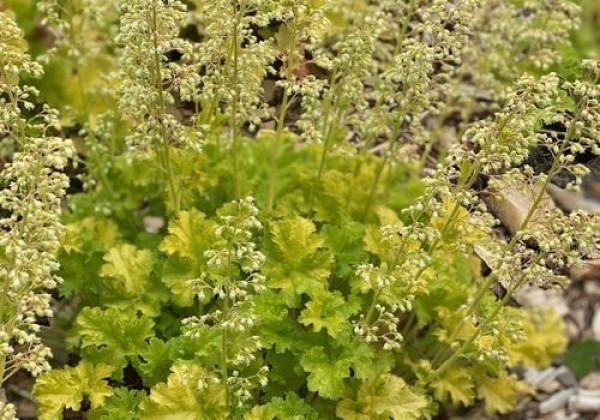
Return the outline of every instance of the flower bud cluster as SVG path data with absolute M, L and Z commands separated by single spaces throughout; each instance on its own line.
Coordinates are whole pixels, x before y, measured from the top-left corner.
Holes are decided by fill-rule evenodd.
M 119 61 L 120 75 L 120 92 L 119 107 L 124 114 L 136 122 L 136 130 L 127 138 L 131 147 L 144 150 L 165 142 L 180 144 L 195 149 L 200 149 L 201 141 L 199 132 L 182 124 L 171 114 L 167 112 L 169 106 L 175 103 L 175 93 L 179 93 L 183 100 L 191 100 L 199 86 L 200 82 L 198 59 L 191 43 L 178 37 L 179 33 L 187 18 L 185 5 L 179 0 L 132 0 L 123 5 L 123 12 L 120 18 L 120 29 L 117 41 L 123 48 Z M 182 57 L 176 61 L 169 61 L 168 55 L 175 52 Z
M 253 240 L 255 233 L 262 228 L 262 223 L 257 219 L 258 211 L 251 196 L 228 204 L 218 211 L 218 224 L 215 228 L 215 247 L 205 252 L 207 271 L 197 278 L 188 281 L 188 285 L 195 291 L 200 301 L 204 302 L 208 296 L 215 297 L 217 301 L 224 302 L 223 307 L 204 315 L 187 318 L 183 322 L 185 336 L 200 337 L 202 329 L 209 328 L 231 331 L 242 336 L 252 331 L 256 324 L 256 317 L 253 310 L 253 296 L 266 290 L 265 279 L 260 270 L 265 260 L 264 254 L 257 250 L 257 245 Z M 239 343 L 232 364 L 237 365 L 248 365 L 255 359 L 254 354 L 263 346 L 257 336 L 249 336 L 243 343 Z
M 375 139 L 385 139 L 391 142 L 393 152 L 398 142 L 426 145 L 438 140 L 431 137 L 431 130 L 424 126 L 425 122 L 440 111 L 445 104 L 449 83 L 461 62 L 462 52 L 467 43 L 474 13 L 480 1 L 463 1 L 452 4 L 445 1 L 434 0 L 422 6 L 414 7 L 402 2 L 389 2 L 376 6 L 382 15 L 379 34 L 379 38 L 391 38 L 392 51 L 385 48 L 386 43 L 378 42 L 373 53 L 380 60 L 379 73 L 375 80 L 369 78 L 364 94 L 372 105 L 349 119 L 361 139 L 368 145 Z
M 4 262 L 0 268 L 0 307 L 3 314 L 0 329 L 0 364 L 5 368 L 0 373 L 0 382 L 20 369 L 26 369 L 35 376 L 50 367 L 47 362 L 50 352 L 37 335 L 40 327 L 37 323 L 38 318 L 51 316 L 50 297 L 44 290 L 54 288 L 60 280 L 54 273 L 59 267 L 56 258 L 63 232 L 61 221 L 61 202 L 69 183 L 68 177 L 62 172 L 73 156 L 73 146 L 70 141 L 57 137 L 46 136 L 49 130 L 60 130 L 57 112 L 45 106 L 32 118 L 26 118 L 25 111 L 32 109 L 35 90 L 27 87 L 21 88 L 18 83 L 21 72 L 35 76 L 40 75 L 40 69 L 25 52 L 25 44 L 15 23 L 0 11 L 0 62 L 9 63 L 0 75 L 0 130 L 14 146 L 14 152 L 0 174 L 0 208 L 2 212 L 0 219 L 0 247 Z
M 110 44 L 116 33 L 116 22 L 118 15 L 118 2 L 111 0 L 41 0 L 36 4 L 43 17 L 42 23 L 53 36 L 53 45 L 44 53 L 43 60 L 49 59 L 55 53 L 62 52 L 79 63 L 97 58 L 104 53 L 103 48 Z
M 527 337 L 523 330 L 523 315 L 510 307 L 503 307 L 492 321 L 481 317 L 478 321 L 479 333 L 473 343 L 476 351 L 473 355 L 478 361 L 493 362 L 498 362 L 505 366 L 509 361 L 509 353 L 513 346 L 526 341 Z
M 364 338 L 365 342 L 370 343 L 378 343 L 382 344 L 382 348 L 387 351 L 397 350 L 400 349 L 403 338 L 402 334 L 398 330 L 398 325 L 400 320 L 397 314 L 400 311 L 410 310 L 410 303 L 408 308 L 402 308 L 397 305 L 386 306 L 388 305 L 375 304 L 374 308 L 376 312 L 376 316 L 374 320 L 366 322 L 366 316 L 362 313 L 357 320 L 353 321 L 353 330 L 356 335 Z
M 570 34 L 579 25 L 581 8 L 575 0 L 554 0 L 549 2 L 544 0 L 530 0 L 518 3 L 499 0 L 484 1 L 473 16 L 473 35 L 468 46 L 464 52 L 464 74 L 468 76 L 479 89 L 484 89 L 495 95 L 502 95 L 507 80 L 511 81 L 519 78 L 524 70 L 534 67 L 545 71 L 552 65 L 562 59 L 561 48 L 570 42 Z
M 334 55 L 332 59 L 328 60 L 324 57 L 329 63 L 325 64 L 337 78 L 331 81 L 331 86 L 328 94 L 331 98 L 325 97 L 326 101 L 335 101 L 337 109 L 347 109 L 351 106 L 358 111 L 364 109 L 368 106 L 364 92 L 365 88 L 364 84 L 368 77 L 373 74 L 376 69 L 377 64 L 373 58 L 376 42 L 381 32 L 381 28 L 379 24 L 379 15 L 364 17 L 352 32 L 348 33 L 346 37 L 335 44 L 332 48 Z
M 426 292 L 422 273 L 430 266 L 430 255 L 427 249 L 430 244 L 436 241 L 438 233 L 434 228 L 419 226 L 410 226 L 386 225 L 380 228 L 379 242 L 381 249 L 378 254 L 380 261 L 378 265 L 370 264 L 360 264 L 356 269 L 356 275 L 360 282 L 358 289 L 363 293 L 372 293 L 373 297 L 372 307 L 367 313 L 363 313 L 353 322 L 355 335 L 363 336 L 368 343 L 382 343 L 385 350 L 398 349 L 403 337 L 397 330 L 400 313 L 411 312 L 416 295 Z
M 218 120 L 224 119 L 238 126 L 246 122 L 257 128 L 265 112 L 262 106 L 263 81 L 268 72 L 275 72 L 271 67 L 277 53 L 271 40 L 259 40 L 252 28 L 267 26 L 272 19 L 276 20 L 278 16 L 273 11 L 281 11 L 281 7 L 277 7 L 275 2 L 263 0 L 250 0 L 241 2 L 200 2 L 192 13 L 195 20 L 202 29 L 204 39 L 197 46 L 197 61 L 204 71 L 199 81 L 200 89 L 196 89 L 194 99 L 206 112 L 199 116 L 203 124 L 211 124 Z
M 258 219 L 259 210 L 250 196 L 227 204 L 217 211 L 218 223 L 214 229 L 215 244 L 213 248 L 206 251 L 204 255 L 207 269 L 200 277 L 186 282 L 196 293 L 200 302 L 206 302 L 207 295 L 215 299 L 220 309 L 215 309 L 204 315 L 190 317 L 183 320 L 183 335 L 199 339 L 207 329 L 220 330 L 223 338 L 222 359 L 222 380 L 227 380 L 230 401 L 240 409 L 252 396 L 252 390 L 267 384 L 268 367 L 261 366 L 253 375 L 248 375 L 248 371 L 257 361 L 257 355 L 264 346 L 259 336 L 253 334 L 257 320 L 254 311 L 253 297 L 266 290 L 265 279 L 259 272 L 266 258 L 257 248 L 257 244 L 253 240 L 256 232 L 262 229 L 262 224 Z
M 453 165 L 459 166 L 476 167 L 480 173 L 485 175 L 503 173 L 514 166 L 521 164 L 528 156 L 531 149 L 538 144 L 540 138 L 537 132 L 539 121 L 551 114 L 559 93 L 559 78 L 552 73 L 539 79 L 526 75 L 520 78 L 513 88 L 508 89 L 504 108 L 494 116 L 492 121 L 481 121 L 472 125 L 466 132 L 462 142 L 453 147 L 450 154 Z
M 252 392 L 257 388 L 267 386 L 269 369 L 267 366 L 262 366 L 257 372 L 257 373 L 251 376 L 241 376 L 239 371 L 235 370 L 233 371 L 231 376 L 227 379 L 229 385 L 232 390 L 233 403 L 239 408 L 242 408 L 246 402 L 250 401 L 253 396 Z
M 487 168 L 482 164 L 482 172 L 491 175 L 487 185 L 490 190 L 499 190 L 509 185 L 528 188 L 535 193 L 532 208 L 528 210 L 529 215 L 512 238 L 512 247 L 504 246 L 496 253 L 502 261 L 492 264 L 495 276 L 513 292 L 515 288 L 527 283 L 550 285 L 564 284 L 566 280 L 561 274 L 593 251 L 598 238 L 594 230 L 597 223 L 597 216 L 574 211 L 566 215 L 558 210 L 548 210 L 540 208 L 540 201 L 535 199 L 541 196 L 547 183 L 560 171 L 568 171 L 575 176 L 574 185 L 578 184 L 584 171 L 574 162 L 577 155 L 590 151 L 598 154 L 598 131 L 600 116 L 598 109 L 598 75 L 594 76 L 595 61 L 586 61 L 582 66 L 591 73 L 589 79 L 576 82 L 564 82 L 560 87 L 553 74 L 540 79 L 538 88 L 521 90 L 522 98 L 529 98 L 524 102 L 518 99 L 519 88 L 508 95 L 507 110 L 499 113 L 502 130 L 515 124 L 511 133 L 526 130 L 534 134 L 529 145 L 519 134 L 511 134 L 510 143 L 488 146 L 480 142 L 480 151 L 474 161 L 483 162 L 479 157 L 482 151 L 493 150 L 498 154 L 496 161 Z M 552 166 L 547 174 L 534 175 L 531 168 L 522 169 L 517 167 L 527 156 L 530 149 L 537 145 L 545 146 L 551 153 L 554 159 Z M 557 101 L 559 88 L 564 89 L 573 99 L 576 108 L 571 114 L 555 111 L 553 103 Z M 553 131 L 538 133 L 536 124 L 541 115 L 543 120 L 565 126 L 565 132 L 559 133 Z M 522 141 L 518 150 L 512 149 L 515 141 Z M 526 86 L 531 84 L 528 80 L 523 80 Z M 546 112 L 557 112 L 553 115 L 546 115 Z M 504 155 L 503 162 L 498 161 Z M 535 248 L 529 247 L 534 242 Z
M 14 405 L 3 401 L 0 398 L 0 420 L 16 420 L 17 418 L 16 413 L 16 409 Z

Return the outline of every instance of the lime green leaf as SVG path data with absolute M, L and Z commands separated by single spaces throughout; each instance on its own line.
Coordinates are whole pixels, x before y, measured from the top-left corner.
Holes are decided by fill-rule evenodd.
M 265 391 L 267 397 L 277 396 L 281 395 L 282 390 L 289 392 L 300 392 L 306 385 L 306 374 L 300 364 L 297 355 L 289 351 L 280 354 L 272 353 L 268 354 L 267 362 L 271 367 L 269 374 L 269 382 Z
M 150 316 L 157 315 L 160 310 L 159 302 L 162 295 L 160 288 L 153 283 L 151 276 L 154 261 L 152 253 L 148 250 L 141 250 L 130 244 L 123 244 L 109 250 L 104 257 L 105 262 L 100 271 L 100 276 L 104 278 L 103 286 L 101 294 L 103 303 L 126 309 L 130 307 Z
M 205 218 L 204 214 L 193 209 L 189 211 L 182 211 L 177 219 L 171 220 L 168 231 L 169 235 L 164 239 L 159 248 L 163 252 L 169 255 L 163 270 L 163 282 L 171 289 L 173 302 L 180 306 L 189 306 L 193 304 L 195 295 L 193 289 L 187 286 L 186 281 L 196 278 L 204 271 L 204 252 L 210 248 L 213 243 L 215 223 Z
M 513 409 L 517 402 L 517 393 L 520 392 L 528 391 L 527 386 L 508 374 L 501 371 L 498 377 L 487 377 L 483 380 L 478 389 L 478 396 L 484 400 L 485 404 L 485 409 L 488 414 L 497 413 L 507 413 Z
M 138 408 L 140 404 L 146 397 L 146 393 L 141 390 L 132 390 L 122 387 L 114 389 L 114 394 L 108 397 L 103 403 L 101 408 L 92 410 L 86 413 L 86 418 L 90 420 L 139 420 Z
M 59 256 L 60 266 L 59 276 L 64 280 L 59 286 L 60 292 L 62 296 L 69 297 L 76 293 L 83 298 L 84 303 L 89 299 L 96 301 L 98 298 L 98 294 L 102 287 L 102 279 L 98 274 L 103 263 L 103 252 L 93 250 L 90 244 L 86 244 L 81 253 L 77 252 L 68 253 L 62 251 Z
M 225 387 L 219 383 L 215 383 L 208 376 L 206 371 L 196 364 L 182 362 L 173 366 L 171 374 L 168 378 L 167 383 L 160 383 L 151 389 L 149 398 L 141 403 L 141 420 L 221 420 L 229 417 L 226 408 L 226 398 Z M 198 384 L 201 380 L 205 385 L 200 388 Z
M 62 251 L 60 255 L 60 275 L 65 281 L 59 286 L 62 295 L 68 297 L 76 293 L 83 298 L 84 303 L 91 301 L 97 301 L 99 291 L 103 289 L 101 276 L 99 276 L 100 268 L 104 262 L 103 257 L 106 250 L 116 245 L 120 237 L 118 226 L 110 220 L 96 217 L 86 217 L 67 225 Z
M 362 384 L 358 392 L 357 401 L 344 399 L 338 405 L 336 411 L 337 416 L 344 420 L 387 420 L 391 418 L 395 420 L 410 420 L 422 418 L 425 410 L 429 404 L 427 398 L 412 391 L 402 379 L 391 374 L 384 374 L 373 380 L 367 381 Z
M 373 364 L 372 354 L 370 350 L 367 346 L 360 343 L 353 343 L 339 349 L 333 349 L 328 351 L 323 347 L 313 347 L 302 355 L 300 362 L 305 371 L 309 372 L 308 381 L 308 389 L 314 392 L 318 392 L 321 397 L 332 399 L 336 399 L 342 397 L 345 390 L 344 379 L 351 377 L 351 371 L 354 371 L 356 377 L 363 378 L 370 376 L 373 372 L 372 368 Z
M 347 199 L 350 195 L 351 188 L 354 186 L 352 174 L 335 169 L 330 169 L 323 172 L 320 180 L 319 191 L 317 198 L 313 203 L 315 214 L 314 218 L 319 221 L 333 221 L 340 220 L 344 214 L 352 213 L 352 202 L 347 202 Z M 365 207 L 361 202 L 360 207 Z M 337 130 L 341 135 L 341 131 Z
M 248 413 L 244 416 L 244 420 L 273 420 L 273 419 L 269 414 L 267 408 L 267 406 L 263 405 L 261 406 L 254 406 L 249 413 Z
M 556 357 L 564 352 L 568 343 L 568 339 L 565 331 L 565 327 L 560 317 L 559 318 L 553 310 L 539 310 L 524 311 L 525 318 L 524 325 L 524 332 L 527 338 L 522 342 L 515 344 L 509 352 L 511 364 L 521 363 L 527 366 L 531 366 L 542 369 L 550 365 Z
M 81 341 L 81 346 L 83 350 L 87 348 L 102 350 L 102 357 L 106 358 L 105 362 L 110 363 L 114 366 L 125 366 L 127 357 L 136 355 L 142 352 L 147 344 L 146 340 L 154 335 L 152 329 L 154 324 L 152 320 L 143 316 L 139 317 L 132 311 L 123 311 L 113 307 L 105 309 L 85 307 L 80 313 L 75 322 L 74 336 Z
M 442 402 L 450 400 L 454 405 L 459 403 L 467 406 L 471 404 L 475 398 L 474 385 L 469 371 L 458 367 L 453 369 L 447 369 L 440 374 L 431 384 L 431 385 L 434 390 L 434 395 L 437 400 Z
M 324 347 L 317 347 L 305 352 L 301 359 L 301 365 L 306 371 L 310 373 L 308 377 L 308 389 L 313 392 L 318 392 L 321 397 L 334 399 L 341 397 L 344 392 L 344 379 L 350 377 L 350 371 L 349 366 L 345 363 L 341 363 L 331 359 L 325 352 Z
M 113 390 L 104 379 L 110 377 L 114 368 L 108 365 L 96 365 L 83 361 L 76 367 L 69 367 L 45 373 L 37 379 L 34 389 L 34 394 L 39 404 L 39 420 L 49 420 L 60 419 L 62 412 L 65 408 L 77 411 L 81 408 L 81 403 L 85 398 L 89 399 L 92 408 L 100 407 L 108 396 L 113 395 Z
M 185 258 L 192 260 L 202 259 L 203 253 L 209 246 L 213 231 L 214 223 L 206 219 L 203 213 L 195 209 L 180 212 L 177 219 L 170 221 L 168 230 L 169 234 L 163 241 L 160 246 L 160 250 L 169 255 L 177 254 Z
M 128 244 L 124 244 L 110 249 L 104 257 L 105 262 L 99 274 L 103 277 L 113 279 L 116 283 L 113 287 L 121 288 L 127 294 L 138 294 L 144 292 L 148 282 L 148 277 L 152 270 L 153 259 L 152 254 L 149 250 L 138 250 L 135 246 Z
M 212 365 L 220 362 L 221 335 L 219 330 L 206 328 L 200 331 L 196 337 L 179 336 L 169 340 L 169 344 L 172 348 L 172 360 L 182 359 L 184 360 L 193 359 L 202 361 L 204 365 Z
M 66 252 L 70 253 L 74 251 L 80 252 L 83 242 L 93 242 L 101 249 L 105 250 L 115 246 L 120 238 L 119 228 L 112 220 L 94 217 L 87 217 L 85 218 L 68 224 L 66 228 L 65 239 L 63 243 L 63 247 Z
M 325 244 L 328 248 L 332 250 L 335 256 L 335 260 L 336 268 L 335 272 L 338 277 L 344 277 L 353 271 L 353 266 L 364 262 L 366 258 L 366 254 L 362 248 L 362 242 L 365 232 L 365 225 L 350 220 L 343 221 L 340 226 L 328 225 L 324 226 L 321 232 L 324 238 Z
M 166 380 L 170 371 L 170 368 L 173 362 L 173 358 L 171 355 L 173 349 L 172 345 L 172 341 L 165 342 L 153 336 L 145 348 L 140 353 L 138 358 L 134 359 L 134 365 L 142 377 L 145 385 L 152 386 L 157 383 Z
M 401 225 L 402 222 L 397 213 L 392 209 L 388 207 L 382 205 L 374 206 L 374 211 L 378 218 L 380 225 Z
M 353 377 L 360 379 L 371 379 L 382 373 L 381 370 L 387 370 L 390 366 L 386 357 L 376 356 L 368 345 L 362 341 L 355 341 L 345 345 L 342 353 L 340 357 L 341 360 L 346 360 L 351 367 L 354 373 Z
M 196 295 L 193 288 L 190 288 L 186 281 L 197 278 L 200 272 L 198 264 L 192 263 L 174 254 L 168 258 L 163 268 L 161 281 L 170 289 L 171 295 L 171 299 L 177 306 L 186 307 L 192 306 Z
M 323 245 L 323 241 L 316 233 L 316 226 L 309 220 L 298 216 L 294 216 L 281 221 L 274 224 L 271 229 L 273 236 L 273 241 L 278 247 L 280 253 L 285 261 L 291 263 L 300 263 L 306 258 L 316 253 L 319 248 Z
M 269 347 L 274 346 L 277 353 L 282 353 L 287 350 L 296 349 L 306 349 L 309 344 L 305 339 L 306 337 L 302 327 L 290 317 L 288 309 L 283 299 L 280 295 L 269 291 L 254 298 L 254 312 L 259 320 L 262 338 Z
M 262 406 L 257 406 L 252 409 L 251 412 L 244 416 L 244 420 L 278 420 L 282 419 L 291 420 L 319 420 L 318 414 L 311 406 L 306 403 L 295 393 L 287 393 L 286 398 L 275 398 L 270 402 Z
M 368 252 L 378 256 L 382 259 L 386 255 L 387 251 L 387 247 L 383 244 L 382 237 L 379 227 L 374 225 L 370 225 L 366 228 L 363 242 L 364 250 Z
M 329 276 L 332 259 L 330 253 L 322 249 L 323 241 L 316 233 L 316 226 L 309 220 L 297 216 L 272 224 L 270 228 L 272 244 L 267 250 L 267 261 L 262 269 L 268 280 L 268 285 L 273 288 L 280 289 L 288 305 L 297 306 L 300 301 L 299 297 L 305 293 L 310 295 L 325 288 Z
M 325 328 L 330 336 L 337 339 L 343 336 L 348 336 L 350 332 L 350 325 L 348 318 L 359 309 L 357 306 L 352 306 L 347 303 L 339 292 L 334 292 L 320 291 L 313 294 L 312 300 L 307 303 L 299 318 L 299 322 L 307 326 L 312 324 L 314 331 L 318 332 Z

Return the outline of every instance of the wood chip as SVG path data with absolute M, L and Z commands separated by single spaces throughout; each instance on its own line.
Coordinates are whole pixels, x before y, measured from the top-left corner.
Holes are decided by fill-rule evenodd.
M 595 281 L 600 280 L 600 259 L 595 259 L 591 260 L 587 260 L 576 266 L 570 268 L 569 274 L 571 279 L 574 281 L 584 282 L 587 281 Z
M 512 186 L 501 191 L 493 191 L 483 196 L 483 200 L 494 214 L 510 232 L 512 234 L 516 233 L 529 211 L 540 189 L 524 183 L 522 185 Z M 539 206 L 534 213 L 528 224 L 529 229 L 537 223 L 545 223 L 544 218 L 544 211 L 556 208 L 552 199 L 546 192 L 543 197 Z
M 568 212 L 582 210 L 588 213 L 593 213 L 600 210 L 600 203 L 596 200 L 585 197 L 581 192 L 568 191 L 553 184 L 548 184 L 547 191 L 558 207 Z

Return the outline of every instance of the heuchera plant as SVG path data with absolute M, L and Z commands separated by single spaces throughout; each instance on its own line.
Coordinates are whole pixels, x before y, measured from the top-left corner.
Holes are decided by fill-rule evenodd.
M 8 293 L 0 296 L 0 369 L 2 383 L 20 368 L 37 374 L 48 369 L 49 352 L 36 334 L 38 317 L 50 317 L 48 290 L 60 281 L 58 300 L 72 304 L 76 314 L 56 320 L 68 329 L 67 345 L 77 361 L 38 376 L 34 391 L 41 419 L 60 419 L 66 410 L 83 411 L 89 419 L 417 419 L 483 401 L 488 413 L 511 411 L 519 393 L 531 391 L 511 370 L 518 365 L 546 367 L 566 344 L 560 321 L 548 310 L 529 311 L 506 305 L 522 284 L 562 284 L 564 271 L 593 250 L 600 222 L 596 215 L 541 210 L 544 190 L 556 173 L 571 172 L 577 182 L 585 171 L 574 159 L 579 153 L 599 153 L 599 61 L 584 60 L 569 77 L 551 72 L 577 23 L 578 7 L 571 1 L 531 2 L 526 7 L 512 2 L 447 1 L 253 0 L 220 1 L 130 0 L 122 3 L 103 0 L 38 1 L 44 27 L 58 34 L 40 58 L 50 73 L 38 83 L 42 100 L 31 102 L 32 88 L 19 87 L 19 74 L 41 75 L 41 66 L 26 56 L 24 36 L 8 12 L 0 12 L 1 136 L 8 165 L 3 171 L 0 287 Z M 506 240 L 491 233 L 496 223 L 482 199 L 508 186 L 531 189 L 535 194 L 530 211 Z M 67 161 L 79 164 L 81 191 L 70 195 L 59 224 Z M 549 149 L 554 159 L 547 173 L 536 173 L 525 163 L 533 148 Z M 34 1 L 14 5 L 21 26 L 27 27 Z M 0 398 L 0 418 L 15 418 L 14 406 Z M 484 251 L 491 274 L 484 277 L 474 247 Z M 498 298 L 489 290 L 497 283 L 507 292 Z M 42 104 L 54 100 L 62 115 Z M 79 154 L 74 158 L 70 136 Z

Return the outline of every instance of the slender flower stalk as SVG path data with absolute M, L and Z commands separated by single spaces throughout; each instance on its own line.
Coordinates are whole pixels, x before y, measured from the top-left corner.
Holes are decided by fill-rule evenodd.
M 220 382 L 224 385 L 226 393 L 226 404 L 228 412 L 241 408 L 251 396 L 250 390 L 258 383 L 266 384 L 268 370 L 262 366 L 252 378 L 242 377 L 239 371 L 257 359 L 255 354 L 262 346 L 260 338 L 252 333 L 257 320 L 253 310 L 253 300 L 256 294 L 265 291 L 264 278 L 259 272 L 266 258 L 257 248 L 253 238 L 254 232 L 263 226 L 257 219 L 258 211 L 252 198 L 249 197 L 226 204 L 218 213 L 219 222 L 214 230 L 215 240 L 214 247 L 205 252 L 204 256 L 207 260 L 208 272 L 202 274 L 201 278 L 188 282 L 200 301 L 204 301 L 210 293 L 220 302 L 219 309 L 206 314 L 190 317 L 183 320 L 184 334 L 191 337 L 199 337 L 205 330 L 214 329 L 220 331 L 221 337 L 220 360 Z
M 62 200 L 69 183 L 68 177 L 62 172 L 73 155 L 73 147 L 70 141 L 48 134 L 61 131 L 57 112 L 45 105 L 39 108 L 33 103 L 38 92 L 33 87 L 19 84 L 21 76 L 39 77 L 42 72 L 40 65 L 32 61 L 27 53 L 23 34 L 12 19 L 0 11 L 0 136 L 11 144 L 14 151 L 0 174 L 0 206 L 2 213 L 0 220 L 0 246 L 2 257 L 0 268 L 0 385 L 23 368 L 35 376 L 51 368 L 47 360 L 51 355 L 49 348 L 44 345 L 37 334 L 40 329 L 37 319 L 52 316 L 49 291 L 55 288 L 60 279 L 54 274 L 58 267 L 56 258 L 63 233 L 63 227 L 60 220 Z M 12 409 L 0 401 L 0 412 L 4 415 Z
M 191 98 L 190 89 L 195 88 L 199 82 L 194 53 L 190 43 L 178 37 L 181 28 L 186 18 L 185 6 L 180 1 L 144 0 L 137 0 L 127 3 L 121 16 L 120 32 L 117 41 L 124 47 L 120 58 L 120 97 L 119 106 L 122 112 L 136 123 L 136 127 L 127 139 L 130 149 L 143 153 L 151 149 L 155 153 L 158 165 L 165 178 L 170 202 L 174 213 L 178 214 L 182 206 L 179 188 L 171 162 L 170 149 L 172 145 L 179 145 L 198 151 L 201 146 L 201 139 L 196 131 L 182 124 L 168 111 L 168 107 L 174 103 L 174 96 L 176 92 L 184 99 Z M 179 62 L 169 62 L 167 56 L 173 50 L 183 55 Z

